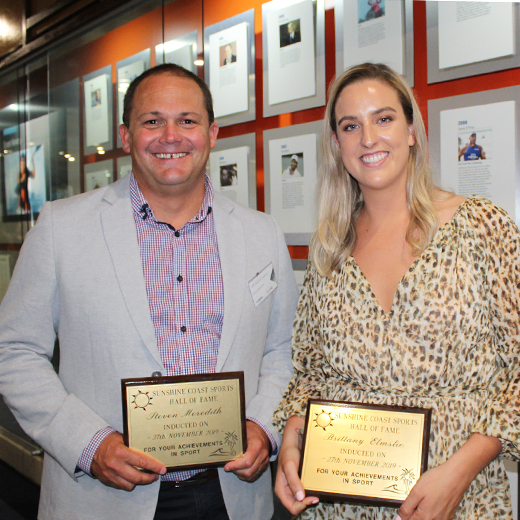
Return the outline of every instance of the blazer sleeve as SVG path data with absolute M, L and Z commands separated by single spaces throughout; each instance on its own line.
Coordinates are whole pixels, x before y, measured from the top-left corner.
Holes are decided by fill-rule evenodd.
M 50 361 L 54 350 L 56 335 L 59 328 L 60 300 L 59 273 L 56 266 L 56 258 L 59 253 L 55 248 L 52 203 L 47 203 L 43 207 L 36 225 L 27 235 L 14 271 L 10 285 L 0 308 L 0 392 L 23 429 L 73 477 L 76 465 L 83 450 L 97 431 L 109 425 L 104 420 L 74 395 L 65 389 Z

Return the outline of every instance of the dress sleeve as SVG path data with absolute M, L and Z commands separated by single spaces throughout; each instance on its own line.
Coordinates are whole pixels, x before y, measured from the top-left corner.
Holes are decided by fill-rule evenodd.
M 480 227 L 483 240 L 487 247 L 491 318 L 493 325 L 497 364 L 497 371 L 490 382 L 488 397 L 482 408 L 480 416 L 475 426 L 475 431 L 486 435 L 498 437 L 503 445 L 502 455 L 516 460 L 520 459 L 520 331 L 520 233 L 514 222 L 500 209 L 490 204 L 485 209 L 485 216 Z
M 282 432 L 286 421 L 293 415 L 305 417 L 308 398 L 320 398 L 325 384 L 325 376 L 323 370 L 323 356 L 318 312 L 316 301 L 320 276 L 310 264 L 305 276 L 303 288 L 298 305 L 293 329 L 292 344 L 292 359 L 295 372 L 286 390 L 282 400 L 273 418 L 273 423 L 278 430 Z

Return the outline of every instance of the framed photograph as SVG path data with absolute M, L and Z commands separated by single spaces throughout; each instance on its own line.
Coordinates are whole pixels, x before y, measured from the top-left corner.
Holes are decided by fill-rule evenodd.
M 413 0 L 335 0 L 336 61 L 336 72 L 337 76 L 350 67 L 357 64 L 367 62 L 386 63 L 404 77 L 412 87 L 414 83 L 413 15 Z
M 205 81 L 209 85 L 213 97 L 216 122 L 222 127 L 243 122 L 256 120 L 255 71 L 254 8 L 250 10 L 206 28 L 204 34 Z
M 519 121 L 517 108 L 520 102 L 520 86 L 506 88 L 433 100 L 428 102 L 430 151 L 430 161 L 441 187 L 451 189 L 462 196 L 477 195 L 484 196 L 503 209 L 518 223 L 520 223 L 520 211 L 518 181 L 520 173 L 520 166 L 517 148 Z
M 130 154 L 122 157 L 117 158 L 117 165 L 116 180 L 120 179 L 126 175 L 128 175 L 132 170 L 132 160 Z
M 49 198 L 48 188 L 49 168 L 51 149 L 49 126 L 49 115 L 44 115 L 22 124 L 4 129 L 2 135 L 3 202 L 4 212 L 3 221 L 25 220 L 35 221 L 43 205 Z
M 257 210 L 256 185 L 256 133 L 246 134 L 246 135 L 217 140 L 217 144 L 210 154 L 207 171 L 212 181 L 214 191 L 222 194 L 234 201 Z
M 197 31 L 193 31 L 183 36 L 156 46 L 155 50 L 156 58 L 156 64 L 171 63 L 179 65 L 196 74 L 197 74 L 197 67 L 194 62 L 197 60 L 198 53 L 197 46 Z
M 111 150 L 113 147 L 113 134 L 112 130 L 113 126 L 112 105 L 112 68 L 110 65 L 84 76 L 83 77 L 84 99 L 84 155 L 96 153 L 98 146 L 102 146 L 106 150 Z
M 263 27 L 263 90 L 264 94 L 263 110 L 266 117 L 325 105 L 325 48 L 324 25 L 324 0 L 274 0 L 262 5 Z
M 86 164 L 84 168 L 84 191 L 86 192 L 106 186 L 112 182 L 113 176 L 113 160 L 106 160 L 94 163 Z
M 291 259 L 293 270 L 298 288 L 301 293 L 303 287 L 304 279 L 308 263 L 308 259 Z
M 117 127 L 123 123 L 124 97 L 129 86 L 132 81 L 150 67 L 150 49 L 146 49 L 138 54 L 117 62 L 117 86 L 118 108 L 118 114 Z M 122 145 L 118 131 L 116 131 L 118 146 L 119 149 Z
M 512 2 L 436 2 L 430 1 L 426 3 L 427 13 L 427 45 L 428 83 L 442 82 L 454 79 L 488 73 L 513 68 L 520 67 L 520 54 L 515 42 L 520 30 L 520 12 L 518 3 Z
M 285 235 L 287 245 L 308 245 L 311 236 L 315 229 L 317 221 L 317 210 L 315 198 L 315 190 L 317 181 L 318 147 L 322 126 L 320 121 L 265 131 L 264 136 L 265 194 L 265 211 L 275 217 Z

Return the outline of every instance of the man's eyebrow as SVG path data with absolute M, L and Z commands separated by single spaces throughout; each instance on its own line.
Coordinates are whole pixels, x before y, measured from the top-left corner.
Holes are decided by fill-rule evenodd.
M 160 111 L 156 110 L 152 111 L 148 111 L 141 114 L 140 117 L 156 116 L 155 117 L 161 116 L 164 114 Z M 179 117 L 196 116 L 200 116 L 200 114 L 194 111 L 185 111 L 187 112 L 182 112 L 177 116 Z

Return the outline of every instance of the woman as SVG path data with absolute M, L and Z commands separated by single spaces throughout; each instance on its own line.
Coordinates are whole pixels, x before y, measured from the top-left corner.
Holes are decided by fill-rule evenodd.
M 23 213 L 27 213 L 31 210 L 29 190 L 29 178 L 35 178 L 34 154 L 33 153 L 32 166 L 32 171 L 27 167 L 25 151 L 20 153 L 20 168 L 18 176 L 18 182 L 15 188 L 15 191 L 18 196 L 18 208 Z
M 276 492 L 289 511 L 306 519 L 426 520 L 512 518 L 508 481 L 499 454 L 518 458 L 520 326 L 518 312 L 520 305 L 519 231 L 505 213 L 481 197 L 461 198 L 434 187 L 427 163 L 427 144 L 423 123 L 415 99 L 399 75 L 384 65 L 365 64 L 348 69 L 332 86 L 326 113 L 319 187 L 319 220 L 310 248 L 310 262 L 293 330 L 293 360 L 296 371 L 273 421 L 285 435 L 280 449 Z M 299 439 L 308 398 L 432 408 L 432 418 L 427 472 L 419 479 L 400 508 L 362 506 L 345 503 L 318 502 L 317 497 L 305 497 L 297 472 L 300 455 Z

